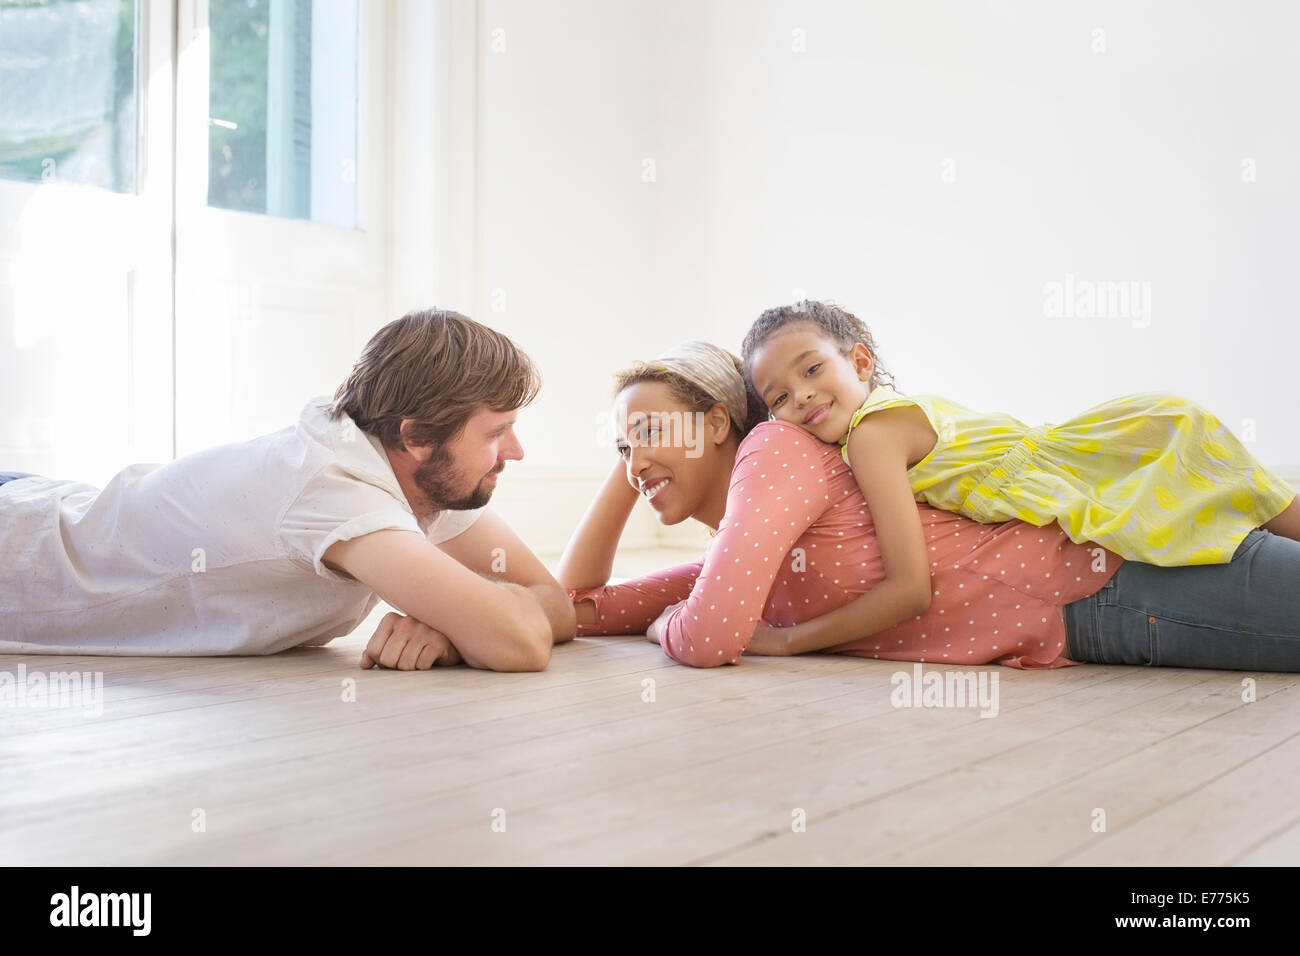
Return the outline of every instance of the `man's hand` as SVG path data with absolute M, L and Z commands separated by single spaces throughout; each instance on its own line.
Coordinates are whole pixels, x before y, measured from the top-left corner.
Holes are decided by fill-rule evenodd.
M 430 542 L 425 536 L 413 530 L 388 528 L 332 544 L 321 558 L 322 565 L 346 574 L 371 588 L 383 601 L 454 640 L 456 649 L 469 666 L 500 671 L 539 671 L 545 669 L 552 651 L 554 627 L 536 599 L 523 597 L 479 578 L 475 571 Z M 378 654 L 372 654 L 372 663 L 389 663 Z M 567 614 L 572 621 L 573 612 L 570 604 Z
M 791 641 L 794 635 L 794 627 L 775 627 L 760 621 L 756 626 L 753 636 L 744 649 L 744 653 L 760 656 L 791 656 Z
M 360 666 L 365 670 L 374 666 L 400 670 L 429 669 L 434 666 L 451 666 L 462 662 L 461 656 L 444 634 L 411 617 L 390 611 L 381 620 L 363 653 Z

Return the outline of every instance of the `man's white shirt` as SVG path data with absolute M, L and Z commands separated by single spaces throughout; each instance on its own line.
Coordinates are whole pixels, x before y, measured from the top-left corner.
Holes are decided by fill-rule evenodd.
M 423 528 L 404 496 L 379 440 L 359 430 L 348 416 L 328 419 L 329 399 L 321 395 L 304 406 L 297 424 L 249 441 L 218 446 L 163 464 L 134 464 L 120 472 L 101 490 L 85 483 L 41 477 L 18 479 L 0 486 L 0 653 L 89 654 L 184 656 L 270 654 L 301 644 L 323 644 L 354 629 L 379 601 L 368 586 L 324 566 L 320 559 L 331 544 L 387 528 L 419 532 L 436 544 L 465 532 L 486 509 L 442 512 Z

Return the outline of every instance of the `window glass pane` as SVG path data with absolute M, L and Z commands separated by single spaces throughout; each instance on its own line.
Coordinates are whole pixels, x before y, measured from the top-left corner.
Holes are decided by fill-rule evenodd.
M 357 0 L 209 0 L 210 90 L 208 204 L 223 208 L 354 227 L 356 202 Z
M 32 182 L 71 182 L 92 184 L 121 192 L 135 192 L 137 184 L 137 0 L 0 0 L 0 178 Z

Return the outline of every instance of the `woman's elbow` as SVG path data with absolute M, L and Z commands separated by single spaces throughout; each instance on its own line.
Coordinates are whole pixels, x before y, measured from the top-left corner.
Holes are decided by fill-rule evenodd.
M 566 562 L 562 559 L 555 571 L 554 577 L 560 588 L 578 590 L 602 587 L 608 583 L 608 574 L 602 576 L 598 569 L 580 566 L 577 562 Z
M 914 616 L 919 616 L 925 613 L 930 609 L 933 595 L 930 582 L 928 578 L 923 585 L 914 591 L 913 597 L 911 614 Z

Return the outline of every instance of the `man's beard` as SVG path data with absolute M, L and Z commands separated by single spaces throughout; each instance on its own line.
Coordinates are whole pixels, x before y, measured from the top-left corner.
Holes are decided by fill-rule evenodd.
M 469 493 L 463 492 L 468 481 L 462 471 L 454 466 L 449 452 L 442 446 L 436 446 L 431 454 L 415 471 L 413 477 L 415 483 L 434 510 L 468 510 L 483 507 L 489 502 L 493 489 L 486 481 L 486 476 L 477 483 Z M 503 461 L 488 474 L 500 473 L 504 466 Z

